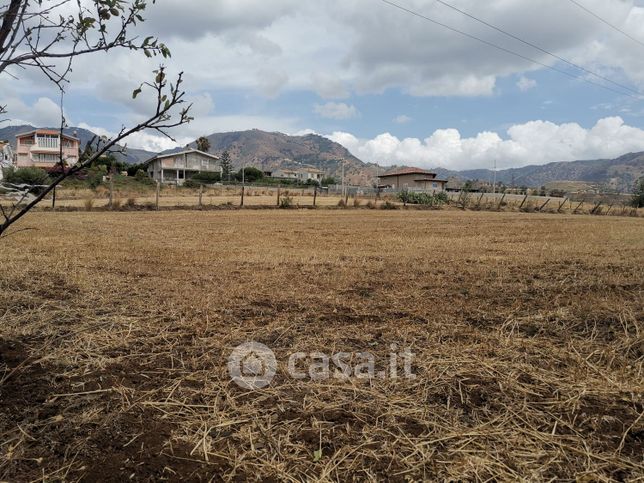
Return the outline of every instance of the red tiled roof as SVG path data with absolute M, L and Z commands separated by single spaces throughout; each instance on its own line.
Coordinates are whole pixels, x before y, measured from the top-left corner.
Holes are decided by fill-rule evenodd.
M 415 168 L 404 168 L 392 171 L 379 176 L 381 178 L 386 177 L 406 175 L 412 174 L 436 176 L 436 173 L 425 170 L 419 168 Z

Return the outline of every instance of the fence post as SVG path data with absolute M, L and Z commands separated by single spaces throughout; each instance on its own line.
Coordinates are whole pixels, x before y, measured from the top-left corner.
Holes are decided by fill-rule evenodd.
M 497 209 L 497 210 L 501 210 L 500 209 L 504 200 L 506 196 L 506 192 L 505 194 L 504 192 L 498 204 Z
M 241 197 L 241 201 L 240 206 L 243 207 L 244 205 L 244 200 L 245 186 L 242 186 Z
M 277 193 L 277 205 L 279 208 L 280 204 L 281 188 L 281 187 L 282 186 L 278 186 Z
M 519 207 L 519 209 L 520 211 L 523 207 L 528 198 L 529 195 L 526 194 L 522 202 Z
M 559 206 L 557 212 L 560 213 L 561 213 L 561 211 L 567 200 L 567 199 L 568 198 L 564 199 L 562 203 Z
M 573 212 L 573 214 L 576 214 L 579 209 L 583 204 L 584 202 L 583 199 L 575 209 Z
M 52 193 L 52 210 L 55 210 L 56 196 L 56 191 L 57 186 L 54 186 Z
M 477 202 L 476 207 L 477 209 L 480 208 L 481 203 L 483 198 L 485 194 L 486 193 L 482 193 Z
M 318 185 L 314 186 L 314 191 L 313 202 L 313 206 L 316 207 L 317 191 L 317 186 Z
M 550 201 L 550 197 L 539 209 L 539 211 L 541 211 L 547 206 Z
M 113 208 L 113 173 L 110 174 L 109 193 L 109 203 L 108 205 L 110 210 L 114 209 Z
M 156 209 L 158 212 L 159 208 L 160 188 L 160 183 L 157 179 L 156 184 L 156 199 L 155 203 Z
M 201 210 L 202 207 L 202 202 L 203 188 L 203 184 L 200 184 L 199 195 L 199 200 L 198 205 Z
M 608 208 L 606 214 L 607 215 L 609 215 L 613 207 L 614 203 L 611 203 Z

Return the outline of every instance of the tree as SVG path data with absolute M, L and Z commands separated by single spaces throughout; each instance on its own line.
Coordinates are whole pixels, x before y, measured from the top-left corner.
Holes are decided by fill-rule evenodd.
M 0 74 L 6 73 L 16 78 L 8 69 L 17 67 L 16 74 L 26 69 L 39 69 L 60 92 L 61 104 L 60 132 L 62 136 L 66 124 L 62 111 L 62 104 L 73 61 L 76 57 L 97 52 L 107 52 L 119 48 L 143 52 L 147 57 L 160 56 L 167 58 L 171 55 L 168 48 L 152 36 L 142 40 L 135 35 L 128 35 L 131 28 L 144 21 L 143 15 L 147 7 L 146 0 L 90 0 L 84 2 L 69 0 L 50 1 L 32 0 L 11 0 L 0 5 Z M 111 138 L 102 137 L 93 139 L 86 148 L 84 157 L 75 165 L 65 169 L 62 142 L 58 155 L 60 170 L 50 183 L 35 196 L 31 194 L 32 189 L 16 184 L 4 183 L 3 189 L 15 200 L 9 208 L 0 205 L 0 237 L 6 236 L 8 229 L 26 214 L 66 178 L 88 167 L 105 155 L 114 151 L 115 146 L 130 135 L 147 129 L 156 131 L 172 139 L 166 130 L 190 121 L 189 107 L 180 107 L 184 102 L 184 93 L 181 88 L 183 74 L 179 74 L 174 83 L 168 83 L 165 67 L 161 66 L 154 71 L 153 80 L 141 83 L 132 93 L 133 100 L 144 90 L 157 98 L 152 113 L 134 126 L 122 128 L 118 134 Z M 6 107 L 0 106 L 0 114 L 7 114 Z
M 222 175 L 222 179 L 230 182 L 231 180 L 232 169 L 232 165 L 229 152 L 225 150 L 222 154 L 221 159 Z
M 337 182 L 336 178 L 331 176 L 327 176 L 322 179 L 321 184 L 322 186 L 326 187 L 337 184 Z
M 235 177 L 239 181 L 243 181 L 252 183 L 259 180 L 263 178 L 264 176 L 263 172 L 259 169 L 254 167 L 246 167 L 239 170 Z
M 197 150 L 208 153 L 211 147 L 211 146 L 210 142 L 207 137 L 203 136 L 202 136 L 197 139 L 196 144 Z
M 631 203 L 633 207 L 638 208 L 644 207 L 644 176 L 637 181 L 634 189 L 634 193 L 632 198 Z

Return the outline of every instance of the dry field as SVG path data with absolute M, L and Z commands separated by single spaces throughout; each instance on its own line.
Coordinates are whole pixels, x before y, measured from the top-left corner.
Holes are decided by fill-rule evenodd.
M 523 480 L 632 481 L 644 477 L 644 219 L 632 218 L 451 211 L 248 211 L 204 212 L 34 213 L 19 225 L 33 228 L 0 241 L 0 480 L 124 481 L 265 479 L 280 480 Z M 296 380 L 286 374 L 286 362 L 291 352 L 372 352 L 382 362 L 392 346 L 412 349 L 415 379 Z M 233 347 L 247 341 L 259 341 L 274 350 L 280 365 L 271 385 L 255 392 L 238 387 L 228 376 L 227 359 Z

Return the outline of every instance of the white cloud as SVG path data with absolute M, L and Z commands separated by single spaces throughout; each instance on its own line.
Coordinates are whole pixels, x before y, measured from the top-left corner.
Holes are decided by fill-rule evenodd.
M 326 137 L 343 145 L 363 161 L 380 163 L 385 165 L 406 164 L 429 168 L 438 166 L 453 169 L 488 168 L 495 159 L 501 167 L 516 167 L 532 164 L 543 164 L 555 161 L 569 161 L 581 159 L 612 158 L 631 152 L 644 151 L 644 130 L 626 125 L 620 117 L 610 117 L 599 120 L 591 129 L 586 129 L 575 123 L 557 125 L 546 121 L 533 121 L 508 128 L 506 140 L 494 132 L 483 132 L 471 138 L 463 138 L 457 129 L 439 129 L 425 139 L 412 138 L 400 139 L 386 132 L 369 140 L 360 139 L 347 132 L 337 132 Z
M 0 101 L 0 105 L 6 105 L 8 115 L 11 117 L 7 124 L 14 125 L 30 124 L 36 126 L 59 127 L 61 123 L 61 113 L 60 106 L 50 98 L 45 97 L 38 98 L 30 105 L 17 98 L 4 99 Z M 71 126 L 71 121 L 67 118 L 67 124 Z
M 528 78 L 524 76 L 521 76 L 521 77 L 517 83 L 517 86 L 521 92 L 526 92 L 536 87 L 537 85 L 537 81 L 533 79 Z
M 248 89 L 272 97 L 285 90 L 313 90 L 325 99 L 346 99 L 350 93 L 377 93 L 393 88 L 417 96 L 488 96 L 493 94 L 499 77 L 525 73 L 541 67 L 436 26 L 385 4 L 369 0 L 310 2 L 291 0 L 173 0 L 150 5 L 147 10 L 148 20 L 137 27 L 137 34 L 157 34 L 172 48 L 173 56 L 167 63 L 171 71 L 186 71 L 186 85 L 198 91 L 209 89 Z M 644 87 L 644 57 L 630 40 L 611 30 L 569 2 L 558 0 L 491 0 L 487 2 L 459 0 L 458 6 L 544 48 L 622 81 L 630 80 Z M 109 54 L 109 65 L 104 54 L 78 58 L 73 76 L 86 90 L 120 102 L 158 64 L 158 59 L 148 59 L 128 51 L 114 51 Z M 553 58 L 506 39 L 497 39 L 489 29 L 437 3 L 426 0 L 408 0 L 405 6 L 461 30 L 497 42 L 546 64 L 556 63 Z M 629 0 L 585 0 L 585 5 L 635 37 L 644 39 L 644 7 Z M 533 81 L 528 79 L 520 84 L 530 88 Z M 13 72 L 23 80 L 29 73 Z M 106 83 L 103 77 L 115 77 Z
M 396 116 L 393 120 L 394 123 L 399 124 L 406 124 L 412 121 L 413 120 L 411 117 L 404 114 L 403 114 Z
M 344 103 L 328 102 L 324 104 L 316 104 L 314 107 L 314 112 L 319 116 L 330 119 L 345 120 L 355 118 L 359 116 L 359 113 L 355 106 Z

